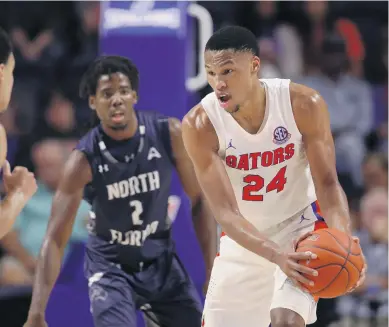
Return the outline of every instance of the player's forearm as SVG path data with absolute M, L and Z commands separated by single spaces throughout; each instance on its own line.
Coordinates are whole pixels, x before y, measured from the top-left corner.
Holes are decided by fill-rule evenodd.
M 44 318 L 45 311 L 50 294 L 60 272 L 62 257 L 64 252 L 62 247 L 55 241 L 51 238 L 46 238 L 43 244 L 40 255 L 38 259 L 37 267 L 34 282 L 32 299 L 29 314 L 29 319 L 38 318 Z
M 342 231 L 351 234 L 351 227 L 349 214 L 349 210 L 347 198 L 341 186 L 337 180 L 332 182 L 322 185 L 316 188 L 316 191 L 322 214 L 325 219 L 328 226 Z
M 19 215 L 26 203 L 25 195 L 21 192 L 14 192 L 7 195 L 4 200 L 0 204 L 0 238 L 1 238 L 10 231 L 18 215 Z
M 220 212 L 217 219 L 222 228 L 223 232 L 240 245 L 250 251 L 266 259 L 274 264 L 281 253 L 280 247 L 269 239 L 266 236 L 259 232 L 257 228 L 247 220 L 239 214 L 230 212 Z
M 208 276 L 212 269 L 213 263 L 217 253 L 217 231 L 216 222 L 214 218 L 210 209 L 205 200 L 200 200 L 192 206 L 192 214 L 194 226 L 196 233 L 203 255 L 207 272 Z

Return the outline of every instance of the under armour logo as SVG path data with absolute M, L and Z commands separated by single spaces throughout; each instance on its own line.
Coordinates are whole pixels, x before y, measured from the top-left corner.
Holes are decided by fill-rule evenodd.
M 231 139 L 226 150 L 230 149 L 228 148 L 232 148 L 236 149 L 232 144 L 232 139 Z
M 102 165 L 99 165 L 98 168 L 99 173 L 108 172 L 109 170 L 108 165 L 106 164 Z
M 300 223 L 301 223 L 305 220 L 311 220 L 309 218 L 305 218 L 303 214 L 300 219 Z
M 125 155 L 125 162 L 127 162 L 127 163 L 133 160 L 135 156 L 133 155 L 135 154 L 131 154 L 131 156 Z

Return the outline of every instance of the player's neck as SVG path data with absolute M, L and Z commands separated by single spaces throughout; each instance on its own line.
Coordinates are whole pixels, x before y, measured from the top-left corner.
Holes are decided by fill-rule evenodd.
M 262 116 L 266 106 L 266 93 L 264 85 L 258 80 L 258 83 L 256 83 L 249 95 L 248 99 L 245 103 L 241 105 L 240 110 L 236 112 L 233 116 L 237 118 L 242 118 L 251 120 L 252 119 L 256 120 L 258 117 Z
M 136 133 L 138 126 L 138 120 L 135 111 L 132 111 L 132 116 L 129 123 L 128 124 L 124 129 L 120 130 L 115 130 L 106 126 L 102 125 L 102 130 L 103 128 L 104 133 L 114 140 L 120 141 L 132 138 Z

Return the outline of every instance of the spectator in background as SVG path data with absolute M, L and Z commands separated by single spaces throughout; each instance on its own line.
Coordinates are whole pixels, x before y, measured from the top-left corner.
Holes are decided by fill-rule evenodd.
M 63 53 L 63 45 L 61 42 L 61 27 L 60 12 L 54 7 L 58 4 L 50 3 L 24 1 L 11 6 L 8 14 L 10 33 L 15 49 L 15 56 L 19 67 L 17 72 L 25 74 L 38 74 L 39 77 L 48 77 L 41 75 L 49 72 L 48 69 L 52 68 L 53 64 Z
M 367 276 L 364 284 L 351 295 L 344 296 L 338 299 L 338 310 L 343 319 L 343 324 L 352 323 L 358 326 L 388 326 L 388 238 L 388 202 L 387 191 L 381 188 L 375 188 L 367 193 L 363 198 L 361 202 L 361 228 L 354 234 L 358 236 L 365 255 L 368 266 Z
M 82 100 L 78 95 L 78 89 L 81 77 L 87 69 L 88 65 L 95 59 L 98 53 L 99 43 L 100 4 L 98 1 L 79 1 L 75 3 L 75 9 L 79 22 L 75 40 L 75 50 L 73 56 L 64 61 L 59 73 L 61 81 L 61 86 L 68 99 L 74 104 L 75 109 L 75 121 L 84 121 L 88 119 L 90 115 L 90 110 L 87 101 Z
M 36 142 L 38 142 L 46 138 L 55 138 L 63 140 L 76 140 L 81 132 L 77 127 L 78 127 L 75 115 L 75 109 L 70 97 L 61 86 L 57 86 L 48 92 L 49 97 L 43 104 L 45 110 L 41 110 L 41 115 L 37 121 L 32 134 L 25 135 L 19 138 L 18 147 L 15 157 L 15 160 L 18 165 L 23 165 L 34 171 L 34 166 L 31 160 L 31 155 L 30 150 Z
M 329 8 L 328 1 L 304 1 L 303 6 L 305 17 L 299 25 L 301 34 L 303 39 L 304 48 L 303 53 L 307 73 L 310 74 L 317 72 L 320 65 L 319 59 L 320 59 L 321 52 L 323 41 L 329 30 L 332 30 L 332 25 L 328 15 Z
M 375 188 L 380 188 L 385 189 L 388 193 L 388 159 L 386 154 L 380 153 L 373 153 L 367 155 L 364 159 L 363 163 L 362 170 L 365 192 L 369 192 Z
M 15 59 L 17 63 L 15 70 L 15 84 L 14 88 L 15 98 L 15 103 L 17 108 L 16 117 L 23 133 L 30 133 L 34 126 L 37 116 L 39 93 L 42 87 L 45 83 L 49 84 L 54 75 L 56 63 L 64 53 L 64 45 L 62 35 L 64 33 L 60 8 L 64 6 L 58 3 L 27 1 L 20 1 L 16 3 L 10 3 L 7 14 L 9 31 L 14 47 Z
M 297 81 L 315 89 L 323 96 L 327 103 L 331 121 L 331 128 L 333 133 L 335 144 L 337 160 L 337 168 L 339 173 L 350 174 L 355 185 L 362 186 L 361 168 L 363 159 L 366 151 L 365 146 L 365 137 L 369 132 L 372 126 L 373 105 L 370 86 L 362 80 L 348 74 L 348 70 L 346 50 L 344 40 L 338 34 L 329 34 L 324 39 L 321 51 L 320 62 L 320 73 L 308 76 Z
M 250 29 L 257 36 L 260 53 L 261 63 L 260 78 L 293 78 L 302 74 L 303 67 L 303 58 L 301 50 L 302 46 L 301 41 L 295 29 L 291 25 L 278 21 L 278 3 L 275 1 L 255 1 L 257 2 L 246 3 L 242 2 L 242 11 L 240 24 Z
M 387 242 L 388 232 L 387 228 L 388 216 L 388 194 L 386 189 L 382 188 L 375 188 L 370 190 L 362 197 L 361 202 L 361 218 L 362 226 L 366 226 L 369 230 L 371 235 L 376 235 L 375 239 Z
M 5 285 L 20 285 L 31 284 L 35 267 L 35 260 L 38 255 L 47 226 L 51 208 L 52 198 L 60 178 L 64 163 L 70 152 L 68 144 L 58 140 L 46 140 L 35 145 L 32 151 L 33 160 L 36 167 L 36 174 L 38 182 L 38 190 L 26 206 L 19 217 L 15 225 L 15 229 L 7 235 L 1 240 L 1 244 L 8 255 L 0 261 L 0 284 Z M 90 206 L 83 201 L 79 209 L 76 219 L 75 226 L 72 233 L 71 240 L 85 240 L 87 235 L 86 226 L 87 218 Z

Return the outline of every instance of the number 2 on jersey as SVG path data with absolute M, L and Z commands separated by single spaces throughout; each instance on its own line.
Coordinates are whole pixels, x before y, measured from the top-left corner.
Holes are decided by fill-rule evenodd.
M 142 225 L 143 221 L 143 220 L 140 219 L 140 216 L 143 212 L 143 207 L 142 202 L 141 202 L 138 200 L 132 200 L 134 201 L 130 201 L 129 205 L 134 209 L 131 215 L 132 216 L 132 220 L 134 225 Z
M 257 192 L 261 190 L 264 186 L 264 179 L 259 175 L 255 175 L 246 175 L 242 180 L 249 185 L 243 187 L 242 199 L 245 201 L 263 201 L 264 195 L 260 194 L 253 194 L 253 192 Z M 273 191 L 277 191 L 277 194 L 283 190 L 287 180 L 285 176 L 286 170 L 286 166 L 285 166 L 279 170 L 275 176 L 269 183 L 266 187 L 266 193 Z

